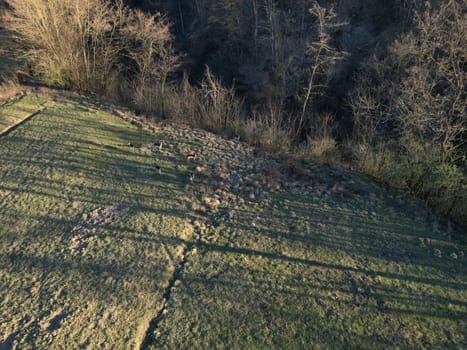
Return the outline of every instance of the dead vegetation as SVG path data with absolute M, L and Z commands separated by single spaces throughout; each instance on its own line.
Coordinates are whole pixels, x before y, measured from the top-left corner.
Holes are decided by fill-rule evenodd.
M 29 1 L 10 0 L 12 10 L 6 21 L 10 29 L 18 32 L 30 66 L 35 76 L 50 84 L 83 92 L 115 98 L 124 98 L 128 103 L 138 106 L 146 102 L 140 100 L 150 85 L 153 91 L 156 87 L 162 93 L 169 73 L 175 68 L 176 58 L 171 48 L 169 26 L 165 19 L 160 14 L 150 15 L 127 8 L 121 0 L 114 3 L 98 0 L 86 0 L 78 3 L 72 0 L 58 1 L 33 0 Z
M 111 98 L 129 106 L 146 119 L 165 118 L 240 139 L 264 151 L 346 165 L 416 194 L 442 213 L 462 224 L 466 223 L 465 197 L 466 175 L 465 58 L 466 29 L 460 0 L 422 5 L 417 1 L 375 3 L 361 12 L 375 16 L 388 10 L 390 26 L 377 34 L 381 45 L 376 45 L 367 27 L 354 24 L 360 20 L 357 7 L 344 0 L 326 5 L 301 2 L 288 12 L 274 1 L 254 1 L 248 10 L 237 4 L 232 7 L 227 0 L 215 5 L 208 0 L 197 2 L 196 15 L 214 37 L 208 40 L 238 60 L 239 86 L 216 76 L 210 66 L 204 67 L 204 75 L 195 82 L 185 69 L 190 60 L 174 50 L 172 33 L 177 31 L 165 17 L 159 14 L 150 15 L 124 5 L 122 1 L 87 0 L 78 4 L 74 1 L 9 0 L 13 11 L 6 24 L 20 34 L 30 69 L 34 75 L 51 84 Z M 363 62 L 344 80 L 353 81 L 345 93 L 337 86 L 355 60 Z M 16 80 L 5 84 L 9 96 L 16 94 Z M 388 32 L 398 26 L 405 30 L 397 37 Z M 218 37 L 211 33 L 212 28 L 223 28 Z M 254 56 L 243 61 L 242 50 Z M 235 17 L 225 16 L 224 4 Z M 184 11 L 180 6 L 178 16 L 184 19 Z M 249 36 L 251 43 L 241 42 Z

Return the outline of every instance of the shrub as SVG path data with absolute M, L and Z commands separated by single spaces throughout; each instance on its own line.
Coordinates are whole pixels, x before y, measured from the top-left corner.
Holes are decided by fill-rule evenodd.
M 168 25 L 160 15 L 148 15 L 138 11 L 131 10 L 120 1 L 90 0 L 75 1 L 71 0 L 9 0 L 12 10 L 8 23 L 11 28 L 19 33 L 26 49 L 26 56 L 33 68 L 35 74 L 48 83 L 89 93 L 115 96 L 122 95 L 127 101 L 140 97 L 132 95 L 134 90 L 140 96 L 144 96 L 145 88 L 157 82 L 163 87 L 169 73 L 173 69 L 176 59 L 170 44 L 171 38 Z
M 284 119 L 284 112 L 281 105 L 270 102 L 265 109 L 252 112 L 254 113 L 250 118 L 243 120 L 234 127 L 235 133 L 239 135 L 242 139 L 252 145 L 262 148 L 267 151 L 274 152 L 280 152 L 284 153 L 290 151 L 292 147 L 293 137 L 292 129 L 288 123 Z
M 339 152 L 336 141 L 333 137 L 314 138 L 308 137 L 306 142 L 299 148 L 301 155 L 307 158 L 331 163 L 339 161 Z
M 203 127 L 216 132 L 227 131 L 234 125 L 240 121 L 243 116 L 243 101 L 236 97 L 234 88 L 225 88 L 220 81 L 214 77 L 207 67 L 200 91 L 200 99 L 198 100 L 197 111 L 199 124 Z
M 6 72 L 8 73 L 4 73 L 0 74 L 0 101 L 10 98 L 20 92 L 20 87 L 18 79 L 16 78 L 14 74 L 10 73 Z

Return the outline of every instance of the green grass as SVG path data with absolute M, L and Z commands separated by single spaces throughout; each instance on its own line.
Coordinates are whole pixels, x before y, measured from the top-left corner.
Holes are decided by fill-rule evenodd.
M 168 314 L 158 327 L 158 340 L 153 348 L 177 348 L 276 349 L 413 348 L 459 349 L 465 345 L 466 308 L 465 262 L 447 257 L 450 253 L 457 252 L 462 245 L 446 239 L 439 233 L 434 233 L 424 210 L 388 197 L 380 203 L 373 203 L 363 198 L 323 198 L 307 195 L 276 195 L 266 201 L 250 203 L 237 212 L 232 222 L 220 218 L 203 236 L 213 236 L 196 244 L 198 250 L 190 258 L 183 277 L 173 292 Z M 430 238 L 429 246 L 421 248 L 419 237 Z M 442 250 L 443 258 L 436 258 L 431 251 L 435 248 Z M 256 220 L 256 232 L 250 225 Z M 297 215 L 291 218 L 291 210 Z
M 59 99 L 47 102 L 45 111 L 0 138 L 0 347 L 14 345 L 23 349 L 102 348 L 233 349 L 440 348 L 465 349 L 466 301 L 465 234 L 451 232 L 414 199 L 386 190 L 365 177 L 316 164 L 306 165 L 310 185 L 300 188 L 289 180 L 280 191 L 267 191 L 262 184 L 263 167 L 275 162 L 254 157 L 251 148 L 192 129 L 159 128 L 152 134 L 79 100 Z M 46 97 L 31 96 L 1 108 L 2 115 L 22 115 Z M 163 139 L 169 146 L 155 156 L 163 174 L 156 174 L 154 154 L 126 146 L 130 142 L 137 146 Z M 204 166 L 192 185 L 187 177 L 196 165 Z M 343 195 L 329 189 L 336 182 L 345 183 L 347 190 Z M 245 181 L 236 189 L 229 174 L 237 173 Z M 185 155 L 197 151 L 197 164 L 186 161 Z M 205 197 L 220 199 L 216 206 L 203 205 Z M 106 209 L 109 215 L 97 216 L 97 208 Z M 247 176 L 261 179 L 247 185 Z M 434 249 L 439 249 L 441 257 L 434 256 Z
M 16 124 L 22 121 L 23 119 L 41 109 L 47 102 L 47 98 L 37 95 L 28 95 L 24 97 L 23 96 L 20 104 L 13 100 L 8 102 L 4 102 L 0 109 L 0 133 L 7 128 Z
M 0 334 L 6 337 L 13 334 L 21 348 L 75 348 L 79 346 L 95 348 L 129 348 L 141 341 L 148 323 L 157 311 L 164 289 L 179 258 L 180 244 L 155 243 L 145 239 L 146 234 L 157 238 L 163 232 L 170 237 L 189 239 L 190 231 L 185 214 L 178 209 L 183 203 L 183 188 L 176 173 L 167 171 L 160 177 L 154 173 L 152 156 L 128 148 L 127 142 L 150 142 L 153 137 L 109 114 L 83 108 L 73 103 L 50 103 L 47 110 L 0 139 L 0 159 L 2 170 L 0 174 L 0 279 L 2 283 L 0 294 Z M 74 254 L 71 250 L 73 238 L 81 232 L 72 229 L 79 225 L 87 225 L 82 215 L 115 204 L 121 205 L 129 209 L 109 223 L 97 227 L 85 254 Z M 68 315 L 60 322 L 60 327 L 51 331 L 42 325 L 54 318 L 55 313 Z M 148 169 L 143 175 L 139 169 Z

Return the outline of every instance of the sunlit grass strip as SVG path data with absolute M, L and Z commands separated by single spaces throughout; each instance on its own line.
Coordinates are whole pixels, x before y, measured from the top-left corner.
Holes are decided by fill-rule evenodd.
M 14 124 L 1 131 L 0 132 L 0 137 L 7 135 L 10 132 L 19 126 L 23 124 L 32 118 L 36 116 L 44 111 L 44 109 L 40 109 L 28 115 L 25 118 Z

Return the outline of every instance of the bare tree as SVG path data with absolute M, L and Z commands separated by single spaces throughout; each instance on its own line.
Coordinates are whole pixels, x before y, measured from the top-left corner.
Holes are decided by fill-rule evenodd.
M 332 31 L 345 24 L 336 22 L 336 15 L 332 9 L 322 8 L 316 0 L 308 12 L 314 17 L 316 25 L 315 30 L 316 32 L 314 40 L 308 44 L 308 53 L 311 63 L 308 70 L 307 84 L 303 98 L 302 106 L 297 128 L 297 133 L 300 133 L 305 125 L 306 119 L 307 109 L 311 101 L 322 94 L 324 90 L 328 85 L 332 74 L 331 68 L 335 65 L 337 61 L 345 58 L 345 53 L 336 49 L 332 43 Z
M 467 34 L 467 23 L 462 15 L 462 1 L 451 0 L 434 10 L 428 7 L 426 11 L 416 16 L 417 34 L 407 36 L 392 47 L 391 52 L 399 61 L 410 62 L 409 66 L 405 68 L 405 75 L 401 81 L 400 92 L 396 100 L 399 113 L 405 132 L 421 140 L 428 140 L 441 146 L 445 157 L 451 161 L 456 162 L 464 155 L 459 150 L 465 149 L 467 140 L 461 136 L 467 132 L 467 117 L 465 113 L 466 99 L 465 80 L 467 75 L 465 71 Z

